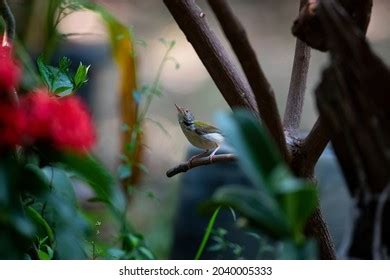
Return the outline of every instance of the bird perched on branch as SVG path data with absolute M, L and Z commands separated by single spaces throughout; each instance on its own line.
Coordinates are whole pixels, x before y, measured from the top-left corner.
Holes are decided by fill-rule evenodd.
M 178 120 L 182 130 L 184 134 L 190 143 L 194 146 L 201 149 L 205 150 L 204 152 L 194 156 L 189 159 L 189 166 L 194 159 L 204 157 L 208 155 L 211 163 L 213 159 L 213 157 L 220 147 L 220 146 L 224 140 L 224 137 L 219 129 L 207 123 L 195 120 L 194 114 L 189 110 L 183 107 L 181 107 L 175 104 L 178 112 Z

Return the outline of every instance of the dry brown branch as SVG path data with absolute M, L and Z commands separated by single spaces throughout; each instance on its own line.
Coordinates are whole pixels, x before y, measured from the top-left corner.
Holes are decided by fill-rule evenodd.
M 164 2 L 177 23 L 186 36 L 188 40 L 192 45 L 214 81 L 218 88 L 230 107 L 234 108 L 239 107 L 246 108 L 258 117 L 258 111 L 255 100 L 249 85 L 240 75 L 237 69 L 231 61 L 221 43 L 216 36 L 207 23 L 206 16 L 202 10 L 196 5 L 194 0 L 164 0 Z
M 182 173 L 186 172 L 191 169 L 196 167 L 208 165 L 220 162 L 229 162 L 237 160 L 236 156 L 232 154 L 220 154 L 214 156 L 212 161 L 210 161 L 209 157 L 194 159 L 190 165 L 189 161 L 185 162 L 182 163 L 172 168 L 166 172 L 167 177 L 172 177 L 180 173 Z
M 238 59 L 247 78 L 255 97 L 258 109 L 263 123 L 267 128 L 275 141 L 285 159 L 288 159 L 288 153 L 282 125 L 275 98 L 274 93 L 257 59 L 256 53 L 251 45 L 245 30 L 239 19 L 235 16 L 232 10 L 225 0 L 210 0 L 208 1 L 216 16 Z
M 296 43 L 291 77 L 288 96 L 285 110 L 284 117 L 283 125 L 286 130 L 293 130 L 299 128 L 301 119 L 305 93 L 311 54 L 311 48 L 304 42 L 297 38 Z M 307 4 L 307 0 L 300 0 L 299 11 Z
M 372 253 L 373 259 L 378 260 L 384 259 L 382 240 L 382 225 L 384 221 L 383 217 L 384 211 L 384 209 L 388 200 L 390 196 L 390 184 L 387 185 L 387 186 L 380 195 L 378 200 L 377 207 L 375 212 L 375 216 L 374 229 L 373 238 Z
M 299 128 L 301 119 L 305 93 L 306 87 L 307 78 L 311 54 L 311 48 L 304 42 L 299 39 L 297 39 L 296 43 L 294 59 L 289 90 L 284 117 L 283 125 L 286 130 L 293 130 Z
M 327 129 L 322 120 L 320 116 L 314 125 L 312 129 L 303 141 L 299 147 L 296 155 L 295 162 L 300 161 L 299 164 L 302 169 L 299 173 L 305 176 L 309 176 L 313 174 L 314 168 L 321 155 L 325 149 L 330 140 L 330 133 Z

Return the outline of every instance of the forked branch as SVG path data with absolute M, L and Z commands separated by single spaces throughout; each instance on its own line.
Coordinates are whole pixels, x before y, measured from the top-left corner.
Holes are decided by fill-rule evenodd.
M 274 140 L 278 146 L 280 151 L 286 160 L 288 157 L 288 153 L 282 125 L 274 93 L 259 63 L 255 52 L 251 44 L 244 28 L 241 22 L 234 14 L 231 8 L 225 0 L 210 0 L 208 1 L 216 16 L 239 61 L 254 94 L 259 112 L 264 125 L 266 126 Z

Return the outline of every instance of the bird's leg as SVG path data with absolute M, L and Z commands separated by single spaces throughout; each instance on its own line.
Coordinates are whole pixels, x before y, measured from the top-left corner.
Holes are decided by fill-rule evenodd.
M 219 144 L 213 151 L 210 155 L 209 158 L 210 162 L 214 161 L 213 160 L 213 158 L 217 151 L 219 150 L 220 146 Z
M 207 149 L 206 151 L 196 155 L 192 156 L 188 161 L 188 166 L 190 169 L 192 161 L 198 158 L 200 158 L 210 153 L 209 149 L 208 151 Z

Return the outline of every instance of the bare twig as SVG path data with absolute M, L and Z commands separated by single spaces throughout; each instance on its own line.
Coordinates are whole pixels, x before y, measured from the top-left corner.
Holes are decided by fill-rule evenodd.
M 191 169 L 196 167 L 213 164 L 213 163 L 224 162 L 229 162 L 237 160 L 236 156 L 232 154 L 220 154 L 214 156 L 212 161 L 210 161 L 209 157 L 194 159 L 191 163 L 191 165 L 188 161 L 180 164 L 175 167 L 172 168 L 166 172 L 167 177 L 172 177 L 180 173 L 186 172 Z
M 384 259 L 383 255 L 382 246 L 382 232 L 383 214 L 386 203 L 388 201 L 390 194 L 390 184 L 387 185 L 387 186 L 380 195 L 378 201 L 377 207 L 375 213 L 375 219 L 373 237 L 373 242 L 372 251 L 373 259 L 377 260 Z
M 284 121 L 283 123 L 286 130 L 291 130 L 298 129 L 300 124 L 301 119 L 305 93 L 306 87 L 307 78 L 311 54 L 311 48 L 304 42 L 298 39 L 297 38 L 294 59 L 289 90 L 284 117 Z
M 15 36 L 15 20 L 11 10 L 8 5 L 7 1 L 5 0 L 0 0 L 0 14 L 3 18 L 6 25 L 6 32 L 9 40 L 12 42 Z
M 258 116 L 258 111 L 254 97 L 248 84 L 239 74 L 238 70 L 231 61 L 221 43 L 207 24 L 206 17 L 203 11 L 196 5 L 194 0 L 164 0 L 165 4 L 195 50 L 227 102 L 233 108 L 241 107 L 247 109 Z
M 261 118 L 278 146 L 283 156 L 287 159 L 288 157 L 288 150 L 287 148 L 282 125 L 275 98 L 274 93 L 259 63 L 255 52 L 251 45 L 243 26 L 225 0 L 210 0 L 208 1 L 216 16 L 239 61 L 251 87 L 254 94 Z

